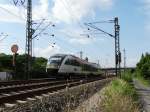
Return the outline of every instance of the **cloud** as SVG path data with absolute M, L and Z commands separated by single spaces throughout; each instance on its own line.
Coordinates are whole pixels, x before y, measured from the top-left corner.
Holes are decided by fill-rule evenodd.
M 143 12 L 146 16 L 146 21 L 145 28 L 149 33 L 150 29 L 150 22 L 149 24 L 150 18 L 150 0 L 141 0 L 143 11 L 142 9 Z
M 61 51 L 61 48 L 60 47 L 56 45 L 55 47 L 49 46 L 43 49 L 44 48 L 35 48 L 34 51 L 34 55 L 38 57 L 43 57 L 48 58 L 52 55 L 58 53 L 62 52 Z
M 26 21 L 26 9 L 22 7 L 19 6 L 17 7 L 12 4 L 0 4 L 0 21 L 5 22 L 23 23 L 27 22 Z M 39 0 L 38 3 L 38 5 L 34 5 L 33 8 L 33 20 L 35 20 L 43 18 L 50 18 L 49 11 L 48 12 L 49 4 L 48 0 Z
M 6 4 L 0 4 L 0 21 L 6 22 L 10 22 L 21 23 L 25 20 L 23 16 L 22 18 L 22 15 L 19 14 L 25 13 L 24 12 L 23 8 L 19 8 L 12 5 Z
M 111 8 L 113 4 L 113 0 L 52 0 L 53 4 L 50 8 L 49 4 L 52 3 L 48 1 L 50 0 L 38 0 L 38 4 L 34 5 L 33 6 L 33 19 L 36 19 L 47 18 L 54 21 L 63 22 L 67 23 L 79 21 L 88 16 L 94 17 L 97 9 L 104 10 L 110 9 Z M 17 7 L 12 4 L 0 2 L 0 8 L 3 10 L 0 10 L 0 21 L 11 22 L 24 22 L 26 17 L 25 18 L 26 13 L 26 9 L 20 6 Z
M 59 32 L 65 36 L 66 39 L 67 37 L 68 42 L 70 42 L 72 44 L 77 44 L 84 45 L 91 44 L 91 43 L 96 41 L 96 39 L 90 36 L 91 37 L 88 37 L 88 33 L 84 32 L 82 28 L 78 27 L 73 27 L 75 26 L 71 27 L 67 27 L 63 29 L 62 28 Z
M 33 19 L 46 18 L 50 18 L 49 8 L 49 4 L 48 0 L 39 0 L 39 4 L 35 6 L 34 5 L 33 12 Z
M 62 21 L 68 23 L 69 23 L 73 21 L 78 21 L 83 19 L 84 17 L 89 16 L 94 16 L 96 11 L 96 9 L 105 10 L 110 9 L 112 7 L 113 3 L 113 1 L 111 0 L 79 0 L 81 1 L 77 0 L 53 0 L 54 4 L 54 7 L 52 8 L 52 12 L 54 19 L 55 17 L 58 21 Z
M 80 44 L 85 45 L 90 44 L 92 39 L 86 38 L 82 37 L 84 38 L 78 38 L 80 39 L 73 38 L 69 40 L 70 43 L 74 44 L 77 43 L 75 44 Z
M 130 67 L 136 67 L 137 62 L 139 62 L 140 58 L 134 58 L 136 57 L 132 58 L 134 57 L 129 57 L 127 60 L 127 65 L 125 66 Z
M 144 6 L 144 13 L 149 16 L 150 16 L 150 0 L 143 0 L 145 1 L 142 0 L 142 2 Z

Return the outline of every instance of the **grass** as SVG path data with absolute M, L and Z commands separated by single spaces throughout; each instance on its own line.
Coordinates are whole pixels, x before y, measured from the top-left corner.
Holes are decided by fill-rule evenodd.
M 144 77 L 138 76 L 135 78 L 141 82 L 141 83 L 147 87 L 149 87 L 150 85 L 150 81 L 143 78 Z
M 126 81 L 128 82 L 132 82 L 133 74 L 129 71 L 124 71 L 126 72 L 122 72 L 121 78 Z
M 141 75 L 137 70 L 134 74 L 134 78 L 136 79 L 144 85 L 144 86 L 149 87 L 150 87 L 150 79 L 146 79 L 142 76 Z
M 116 79 L 112 81 L 107 87 L 102 90 L 102 96 L 103 96 L 100 103 L 101 111 L 102 112 L 139 112 L 139 109 L 137 103 L 137 99 L 138 97 L 134 88 L 129 84 L 125 81 L 121 79 Z

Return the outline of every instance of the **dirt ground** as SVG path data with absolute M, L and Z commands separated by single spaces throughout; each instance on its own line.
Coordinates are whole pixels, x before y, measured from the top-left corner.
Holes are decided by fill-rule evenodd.
M 145 86 L 137 80 L 135 78 L 134 81 L 133 80 L 136 89 L 139 95 L 141 103 L 142 103 L 144 111 L 142 112 L 150 112 L 150 87 L 147 87 Z

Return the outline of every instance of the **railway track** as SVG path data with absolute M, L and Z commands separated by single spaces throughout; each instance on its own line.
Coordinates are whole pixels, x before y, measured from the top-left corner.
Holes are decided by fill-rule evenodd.
M 13 81 L 0 81 L 0 87 L 5 87 L 6 86 L 20 85 L 21 84 L 21 85 L 29 84 L 29 83 L 40 83 L 40 82 L 48 82 L 48 81 L 53 81 L 56 80 L 55 78 L 45 78 L 45 79 L 31 79 L 31 80 L 13 80 Z M 58 79 L 57 80 L 58 80 Z
M 14 103 L 18 100 L 26 100 L 28 98 L 32 98 L 38 95 L 41 95 L 50 92 L 59 91 L 57 90 L 65 89 L 67 87 L 71 87 L 86 83 L 97 80 L 99 79 L 80 80 L 82 79 L 66 80 L 54 80 L 44 79 L 40 79 L 42 80 L 26 81 L 28 82 L 24 81 L 21 83 L 20 81 L 14 82 L 16 81 L 11 81 L 7 83 L 6 82 L 4 83 L 0 82 L 3 86 L 0 86 L 0 106 L 4 105 L 6 103 Z M 19 84 L 16 83 L 19 82 Z M 10 84 L 13 83 L 12 85 Z

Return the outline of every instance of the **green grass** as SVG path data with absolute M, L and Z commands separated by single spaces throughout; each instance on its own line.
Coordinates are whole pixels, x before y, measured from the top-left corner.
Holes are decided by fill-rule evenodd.
M 121 79 L 116 79 L 112 81 L 107 87 L 103 89 L 102 96 L 104 96 L 101 101 L 102 112 L 139 112 L 139 109 L 137 105 L 137 101 L 138 97 L 136 93 L 136 90 L 129 84 L 125 81 Z
M 110 92 L 108 91 L 109 94 L 111 94 L 111 92 L 114 93 L 119 93 L 121 95 L 126 95 L 130 97 L 131 97 L 136 100 L 137 98 L 137 96 L 135 88 L 129 84 L 125 81 L 121 79 L 116 79 L 115 81 L 114 79 L 108 87 L 108 90 L 112 90 Z
M 150 80 L 147 80 L 140 76 L 138 76 L 135 78 L 141 82 L 141 83 L 147 87 L 150 87 Z
M 150 87 L 150 79 L 146 79 L 141 75 L 139 71 L 136 71 L 134 74 L 134 78 L 136 79 L 144 85 L 144 86 L 149 87 Z
M 132 82 L 133 75 L 130 71 L 126 71 L 121 73 L 121 78 L 126 81 L 128 82 Z

